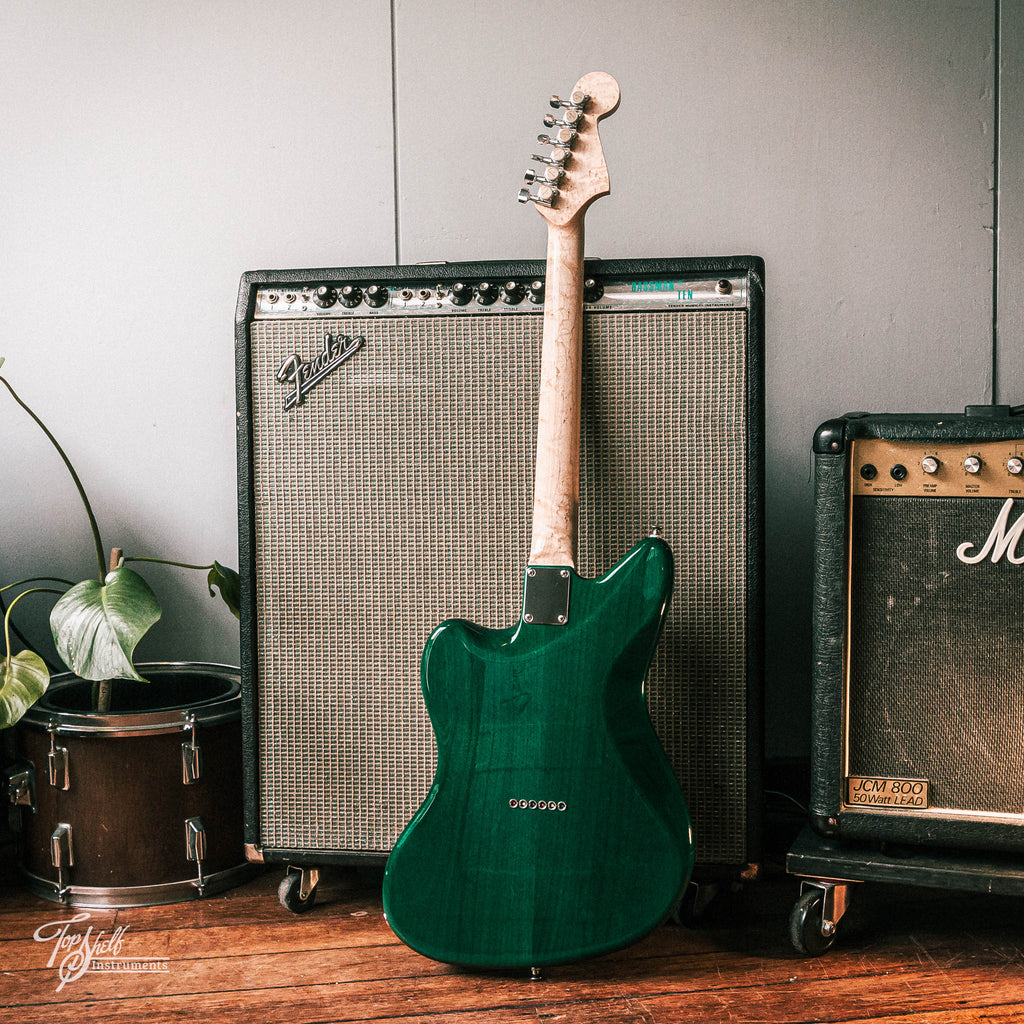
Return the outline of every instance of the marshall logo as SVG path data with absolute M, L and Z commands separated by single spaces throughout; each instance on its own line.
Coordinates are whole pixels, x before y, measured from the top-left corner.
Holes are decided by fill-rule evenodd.
M 991 554 L 991 561 L 996 564 L 1005 553 L 1008 562 L 1017 565 L 1024 563 L 1024 553 L 1017 555 L 1017 550 L 1024 528 L 1024 512 L 1008 529 L 1009 517 L 1014 498 L 1007 498 L 1000 511 L 989 535 L 981 548 L 974 554 L 968 553 L 977 546 L 972 542 L 968 541 L 959 545 L 956 550 L 957 557 L 963 562 L 970 564 L 979 563 Z
M 327 333 L 324 337 L 322 351 L 309 362 L 304 362 L 295 354 L 289 355 L 283 362 L 277 372 L 276 378 L 279 383 L 291 385 L 285 400 L 284 407 L 286 411 L 304 403 L 306 395 L 321 381 L 352 356 L 365 342 L 364 336 L 337 336 Z

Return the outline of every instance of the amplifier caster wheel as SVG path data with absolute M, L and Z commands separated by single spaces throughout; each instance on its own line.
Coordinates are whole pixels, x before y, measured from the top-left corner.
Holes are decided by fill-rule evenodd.
M 278 887 L 278 897 L 282 906 L 293 913 L 303 913 L 309 910 L 314 904 L 319 880 L 319 871 L 314 868 L 290 868 Z
M 802 891 L 790 915 L 789 924 L 790 939 L 797 952 L 810 956 L 820 956 L 830 949 L 835 940 L 838 923 L 848 908 L 851 890 L 849 883 L 815 880 L 802 883 Z

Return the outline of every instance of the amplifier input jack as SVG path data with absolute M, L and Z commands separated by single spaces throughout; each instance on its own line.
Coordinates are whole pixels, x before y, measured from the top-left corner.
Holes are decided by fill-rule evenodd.
M 890 470 L 890 475 L 892 479 L 899 482 L 905 480 L 908 474 L 907 468 L 902 464 L 894 464 Z

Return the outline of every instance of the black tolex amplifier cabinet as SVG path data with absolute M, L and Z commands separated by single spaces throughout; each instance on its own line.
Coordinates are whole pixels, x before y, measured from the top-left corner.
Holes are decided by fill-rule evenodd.
M 850 415 L 824 423 L 814 435 L 816 523 L 814 618 L 814 681 L 811 818 L 816 831 L 827 837 L 1012 850 L 1024 848 L 1024 537 L 1024 409 L 972 405 L 963 415 Z
M 246 742 L 246 844 L 250 859 L 307 865 L 384 857 L 425 796 L 433 776 L 436 752 L 419 685 L 419 658 L 430 631 L 445 618 L 460 617 L 498 628 L 516 621 L 529 545 L 543 305 L 543 261 L 252 272 L 241 281 L 237 323 L 243 714 Z M 700 873 L 752 874 L 759 859 L 763 556 L 763 263 L 754 257 L 586 262 L 581 473 L 580 571 L 589 577 L 604 571 L 657 525 L 674 550 L 677 572 L 668 620 L 648 682 L 650 714 L 691 805 Z

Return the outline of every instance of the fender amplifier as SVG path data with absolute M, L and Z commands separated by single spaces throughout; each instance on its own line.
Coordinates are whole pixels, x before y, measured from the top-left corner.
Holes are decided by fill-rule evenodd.
M 1024 414 L 1003 406 L 971 406 L 961 415 L 851 415 L 822 424 L 814 436 L 816 509 L 812 779 L 811 822 L 824 836 L 978 848 L 1024 849 L 1024 661 L 1021 644 L 1024 604 Z
M 529 543 L 545 264 L 539 261 L 247 273 L 242 277 L 237 322 L 243 713 L 246 748 L 246 842 L 250 859 L 305 865 L 384 857 L 425 796 L 434 775 L 435 748 L 419 685 L 419 657 L 433 626 L 452 616 L 499 628 L 517 620 Z M 763 265 L 758 258 L 587 262 L 581 475 L 580 573 L 597 576 L 656 526 L 674 549 L 678 571 L 668 622 L 647 685 L 652 719 L 687 796 L 694 821 L 699 867 L 749 875 L 758 861 L 763 619 Z

